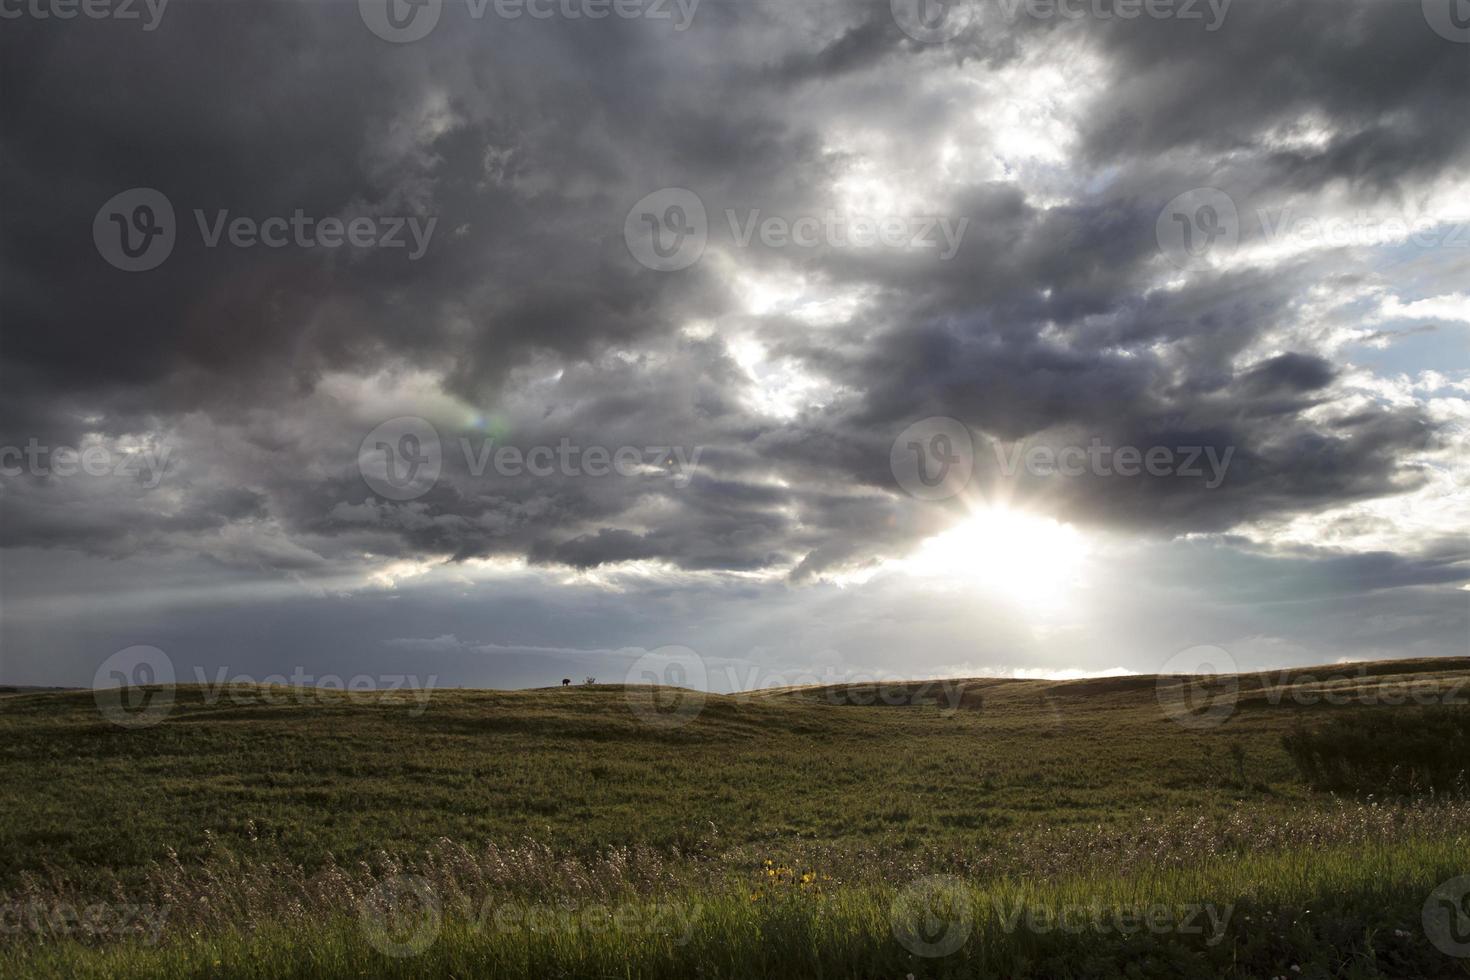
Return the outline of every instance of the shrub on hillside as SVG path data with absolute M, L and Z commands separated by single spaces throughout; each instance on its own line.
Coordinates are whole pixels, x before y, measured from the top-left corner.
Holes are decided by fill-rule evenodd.
M 1464 792 L 1470 767 L 1470 711 L 1463 707 L 1403 708 L 1397 707 L 1339 716 L 1313 729 L 1298 728 L 1283 735 L 1283 746 L 1305 779 L 1316 788 L 1359 793 L 1398 794 Z

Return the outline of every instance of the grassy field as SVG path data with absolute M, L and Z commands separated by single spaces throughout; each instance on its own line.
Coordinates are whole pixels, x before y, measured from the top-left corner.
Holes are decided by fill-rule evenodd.
M 0 972 L 7 976 L 317 976 L 675 977 L 1164 976 L 1466 977 L 1470 959 L 1443 951 L 1470 921 L 1436 885 L 1470 874 L 1470 805 L 1459 791 L 1368 800 L 1312 790 L 1281 747 L 1286 732 L 1361 712 L 1420 712 L 1417 702 L 1470 702 L 1470 660 L 1394 662 L 1240 678 L 1226 715 L 1165 716 L 1154 677 L 1072 681 L 973 680 L 939 692 L 933 685 L 787 690 L 705 698 L 699 712 L 658 716 L 687 724 L 648 724 L 649 710 L 680 705 L 677 692 L 602 686 L 524 692 L 436 691 L 425 705 L 397 696 L 181 687 L 163 723 L 125 730 L 102 718 L 90 692 L 17 693 L 0 697 L 5 808 L 0 809 Z M 1425 907 L 1446 909 L 1438 945 Z

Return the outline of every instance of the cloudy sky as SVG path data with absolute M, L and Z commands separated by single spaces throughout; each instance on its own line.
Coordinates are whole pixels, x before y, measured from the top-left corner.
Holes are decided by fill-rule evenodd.
M 806 678 L 1157 671 L 1183 650 L 1218 647 L 1242 668 L 1470 653 L 1470 6 L 1461 1 L 977 0 L 969 5 L 890 0 L 400 0 L 249 2 L 0 0 L 0 465 L 0 681 L 84 685 L 116 650 L 143 644 L 166 652 L 182 680 L 230 673 L 436 674 L 441 685 L 529 686 L 589 675 L 618 682 L 646 651 L 688 647 L 716 690 Z

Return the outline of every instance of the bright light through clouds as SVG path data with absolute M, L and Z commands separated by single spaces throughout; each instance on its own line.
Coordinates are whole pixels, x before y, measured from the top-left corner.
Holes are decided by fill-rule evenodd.
M 988 506 L 977 510 L 959 524 L 924 541 L 913 556 L 900 565 L 913 576 L 943 579 L 960 588 L 981 590 L 1031 607 L 1063 604 L 1079 581 L 1088 551 L 1087 540 L 1074 526 L 1004 506 Z
M 270 657 L 349 677 L 370 659 L 487 687 L 622 676 L 606 651 L 680 644 L 728 664 L 911 675 L 1156 670 L 1189 646 L 1221 646 L 1245 668 L 1466 653 L 1470 569 L 1470 132 L 1463 123 L 1468 46 L 1441 33 L 1415 0 L 1264 0 L 1104 16 L 1114 5 L 950 2 L 708 0 L 679 31 L 668 18 L 450 17 L 410 44 L 387 43 L 352 4 L 172 3 L 161 29 L 114 43 L 99 24 L 19 17 L 0 30 L 0 128 L 5 133 L 0 308 L 0 683 L 86 683 L 112 652 L 149 643 L 204 669 L 254 670 Z M 154 193 L 167 201 L 173 234 L 124 219 Z M 943 439 L 909 436 L 937 420 Z

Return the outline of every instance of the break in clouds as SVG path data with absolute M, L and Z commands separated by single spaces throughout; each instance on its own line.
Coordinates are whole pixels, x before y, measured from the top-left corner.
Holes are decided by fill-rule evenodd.
M 644 651 L 680 644 L 706 658 L 715 690 L 810 676 L 1151 671 L 1196 644 L 1223 647 L 1244 669 L 1360 658 L 1465 654 L 1469 641 L 1470 346 L 1470 24 L 1453 2 L 820 1 L 812 3 L 496 0 L 106 4 L 0 0 L 0 269 L 0 587 L 4 683 L 85 684 L 108 655 L 139 643 L 166 650 L 182 672 L 422 672 L 445 684 L 533 685 L 586 675 L 617 681 Z

